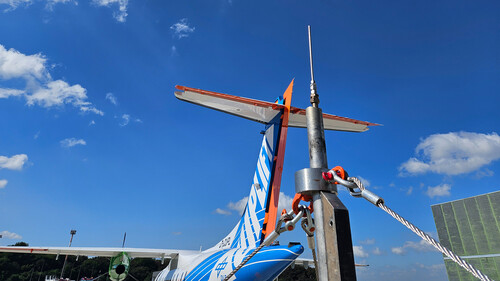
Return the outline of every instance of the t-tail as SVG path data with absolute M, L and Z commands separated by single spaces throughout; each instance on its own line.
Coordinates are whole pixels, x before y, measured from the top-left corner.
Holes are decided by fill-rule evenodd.
M 181 86 L 175 87 L 183 92 L 175 92 L 176 97 L 181 100 L 189 102 L 255 121 L 265 124 L 265 129 L 254 175 L 246 207 L 240 220 L 230 233 L 210 250 L 237 248 L 256 248 L 274 230 L 278 211 L 278 204 L 285 151 L 288 127 L 306 127 L 305 110 L 290 106 L 292 97 L 293 84 L 292 80 L 282 97 L 278 98 L 275 103 L 267 102 L 192 88 Z M 324 114 L 324 127 L 328 130 L 333 130 L 359 132 L 366 131 L 368 126 L 376 124 L 328 114 Z

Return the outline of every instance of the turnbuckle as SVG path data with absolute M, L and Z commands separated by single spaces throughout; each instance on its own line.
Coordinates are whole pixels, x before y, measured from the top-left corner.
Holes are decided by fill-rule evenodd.
M 314 237 L 315 226 L 314 221 L 309 210 L 310 209 L 305 209 L 306 217 L 302 217 L 301 225 L 307 236 L 308 243 L 308 247 L 312 250 L 316 249 L 315 248 L 315 244 Z

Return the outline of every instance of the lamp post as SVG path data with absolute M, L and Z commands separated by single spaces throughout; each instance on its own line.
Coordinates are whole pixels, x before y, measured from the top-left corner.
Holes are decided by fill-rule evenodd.
M 65 258 L 61 272 L 60 279 L 63 279 L 63 275 L 65 266 L 67 261 L 68 255 L 66 255 Z M 69 246 L 70 248 L 72 243 L 73 237 L 76 233 L 76 230 L 71 230 L 70 232 L 71 236 L 69 244 Z

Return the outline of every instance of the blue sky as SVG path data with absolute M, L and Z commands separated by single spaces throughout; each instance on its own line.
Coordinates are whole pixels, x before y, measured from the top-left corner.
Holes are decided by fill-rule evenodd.
M 173 93 L 177 84 L 270 101 L 282 94 L 290 81 L 295 78 L 293 106 L 308 107 L 309 85 L 307 25 L 312 24 L 316 80 L 323 112 L 384 124 L 362 134 L 326 132 L 329 165 L 343 165 L 351 175 L 363 177 L 371 189 L 386 200 L 386 204 L 429 233 L 436 234 L 430 205 L 498 190 L 500 186 L 500 114 L 497 107 L 500 103 L 500 3 L 496 1 L 314 1 L 156 1 L 98 0 L 88 1 L 54 0 L 0 0 L 0 229 L 2 246 L 23 240 L 33 245 L 66 246 L 71 228 L 77 229 L 74 246 L 119 246 L 126 230 L 129 247 L 200 249 L 212 246 L 238 222 L 238 204 L 248 193 L 260 146 L 262 125 L 176 100 Z M 358 273 L 359 280 L 447 280 L 441 255 L 420 242 L 419 238 L 376 207 L 341 190 L 339 196 L 349 209 L 357 261 L 372 265 Z M 294 193 L 293 172 L 309 166 L 306 130 L 290 128 L 282 184 L 284 204 Z M 307 246 L 304 234 L 298 231 L 281 236 L 280 241 L 300 241 Z

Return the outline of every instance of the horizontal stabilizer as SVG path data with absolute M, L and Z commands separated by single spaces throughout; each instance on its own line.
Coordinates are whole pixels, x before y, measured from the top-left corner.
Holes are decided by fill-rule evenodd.
M 281 110 L 285 108 L 284 105 L 247 98 L 197 89 L 183 86 L 177 86 L 175 87 L 183 92 L 175 92 L 175 95 L 178 99 L 196 104 L 248 119 L 265 124 L 269 124 L 274 116 Z M 368 130 L 368 126 L 374 126 L 378 124 L 327 114 L 323 114 L 324 130 L 331 130 L 355 132 L 362 132 Z M 288 127 L 306 128 L 306 119 L 305 110 L 294 107 L 290 107 L 290 113 Z

